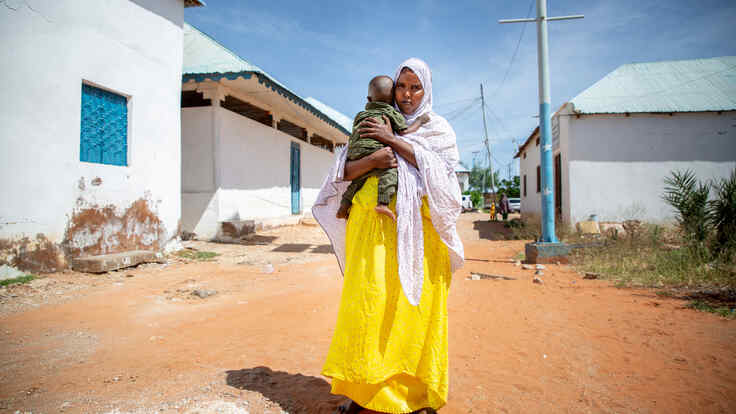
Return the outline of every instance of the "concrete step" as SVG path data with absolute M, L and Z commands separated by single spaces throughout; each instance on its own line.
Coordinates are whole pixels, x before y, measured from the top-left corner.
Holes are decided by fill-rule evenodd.
M 72 259 L 72 269 L 79 272 L 96 273 L 102 273 L 137 265 L 143 263 L 154 263 L 152 262 L 164 263 L 165 261 L 163 254 L 159 252 L 138 250 L 104 255 L 82 257 Z

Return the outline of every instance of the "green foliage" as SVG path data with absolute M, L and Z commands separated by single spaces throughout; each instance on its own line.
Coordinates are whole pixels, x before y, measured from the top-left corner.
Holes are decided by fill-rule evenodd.
M 726 318 L 732 319 L 736 318 L 736 309 L 726 306 L 722 306 L 714 305 L 706 301 L 697 299 L 690 302 L 687 307 L 701 311 L 706 312 L 714 313 Z
M 509 197 L 520 197 L 520 176 L 513 176 L 512 180 L 502 179 L 498 187 L 498 192 L 501 194 L 505 194 Z
M 476 189 L 481 191 L 485 189 L 490 192 L 492 192 L 491 185 L 491 177 L 489 168 L 482 168 L 475 165 L 471 170 L 469 181 L 470 186 Z M 494 183 L 498 186 L 499 182 L 499 171 L 495 170 L 493 174 L 494 179 Z
M 715 238 L 714 249 L 716 254 L 729 261 L 733 261 L 736 250 L 736 169 L 734 169 L 728 179 L 723 179 L 715 181 L 711 184 L 715 194 L 715 198 L 709 202 L 709 213 L 715 232 Z
M 671 176 L 665 178 L 665 191 L 662 199 L 675 209 L 677 223 L 690 243 L 700 248 L 708 237 L 710 229 L 710 215 L 708 206 L 709 186 L 697 180 L 693 171 L 686 170 L 684 171 L 673 171 Z
M 483 199 L 481 192 L 477 190 L 474 190 L 470 192 L 471 200 L 473 207 L 477 208 L 481 208 L 482 207 Z
M 206 261 L 210 260 L 219 255 L 218 253 L 205 251 L 181 250 L 177 252 L 176 251 L 176 255 L 180 257 L 192 260 L 199 260 Z
M 20 284 L 30 282 L 30 281 L 35 279 L 36 277 L 35 275 L 29 274 L 27 275 L 26 275 L 14 278 L 2 280 L 0 282 L 0 286 L 7 286 L 13 284 Z

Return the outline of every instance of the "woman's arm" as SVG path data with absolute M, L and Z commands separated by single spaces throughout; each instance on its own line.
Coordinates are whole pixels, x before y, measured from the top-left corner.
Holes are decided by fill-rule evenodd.
M 343 179 L 347 181 L 351 181 L 363 175 L 376 168 L 394 168 L 398 166 L 398 163 L 391 147 L 385 147 L 369 155 L 354 161 L 346 161 L 343 173 Z
M 362 122 L 360 130 L 359 129 L 361 138 L 371 138 L 390 146 L 395 151 L 415 167 L 418 167 L 413 148 L 410 144 L 405 141 L 396 138 L 392 132 L 388 118 L 384 116 L 384 124 L 382 124 L 374 118 L 369 118 Z

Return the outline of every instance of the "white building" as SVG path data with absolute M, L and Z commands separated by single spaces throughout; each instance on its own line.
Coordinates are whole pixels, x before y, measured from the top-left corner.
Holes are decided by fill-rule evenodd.
M 661 199 L 665 178 L 674 170 L 692 170 L 701 181 L 727 177 L 736 165 L 736 57 L 719 57 L 708 59 L 631 64 L 623 65 L 562 106 L 551 118 L 555 180 L 555 203 L 558 216 L 571 225 L 594 214 L 604 221 L 639 219 L 652 222 L 670 221 L 674 213 Z M 528 217 L 541 215 L 541 203 L 539 179 L 540 152 L 537 128 L 515 154 L 520 161 L 522 215 Z
M 27 271 L 51 271 L 66 267 L 69 258 L 137 249 L 160 250 L 178 236 L 180 212 L 180 118 L 179 101 L 181 92 L 183 20 L 184 8 L 202 5 L 198 0 L 58 0 L 42 2 L 5 2 L 0 10 L 1 63 L 0 80 L 4 89 L 0 108 L 0 264 L 8 264 Z
M 468 191 L 470 189 L 469 180 L 471 171 L 466 168 L 465 166 L 460 163 L 458 163 L 455 169 L 456 174 L 460 185 L 461 191 L 462 192 Z
M 184 231 L 193 232 L 200 239 L 218 238 L 223 234 L 231 236 L 229 228 L 246 220 L 252 220 L 261 225 L 296 223 L 312 206 L 322 183 L 334 160 L 334 147 L 347 142 L 351 121 L 344 115 L 335 119 L 337 111 L 313 99 L 303 99 L 264 71 L 241 58 L 195 28 L 185 25 L 182 106 L 182 223 Z

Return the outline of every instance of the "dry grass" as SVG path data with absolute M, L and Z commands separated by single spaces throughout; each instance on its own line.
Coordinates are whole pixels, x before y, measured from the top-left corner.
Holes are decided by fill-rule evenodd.
M 714 260 L 707 250 L 689 247 L 684 243 L 680 234 L 674 229 L 651 225 L 643 225 L 638 233 L 628 237 L 601 239 L 598 244 L 593 244 L 574 236 L 565 241 L 591 246 L 574 250 L 571 256 L 572 262 L 580 271 L 596 273 L 602 278 L 613 281 L 618 287 L 638 287 L 659 289 L 658 295 L 677 297 L 690 300 L 689 307 L 703 311 L 707 311 L 731 318 L 736 317 L 736 268 L 731 264 L 727 264 Z
M 586 248 L 574 250 L 573 261 L 582 270 L 598 273 L 623 285 L 647 287 L 707 288 L 736 287 L 736 275 L 733 269 L 713 261 L 708 251 L 687 247 L 675 229 L 654 225 L 643 225 L 638 233 L 624 237 L 602 239 L 602 243 Z M 567 237 L 568 242 L 586 242 L 578 237 Z

